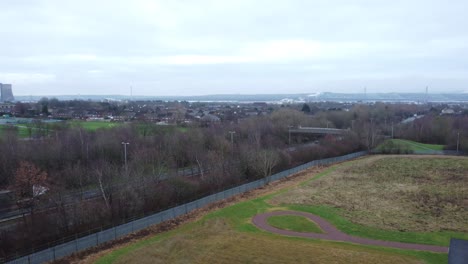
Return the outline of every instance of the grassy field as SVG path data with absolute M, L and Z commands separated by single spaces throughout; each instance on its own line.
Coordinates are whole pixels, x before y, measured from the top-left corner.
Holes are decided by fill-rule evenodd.
M 123 123 L 119 123 L 106 121 L 80 121 L 74 120 L 72 121 L 68 121 L 71 125 L 73 127 L 81 127 L 87 130 L 92 131 L 99 129 L 113 128 L 118 126 L 123 125 Z
M 342 245 L 318 241 L 314 243 L 299 239 L 274 237 L 263 234 L 242 234 L 231 229 L 228 224 L 222 220 L 211 220 L 203 223 L 196 228 L 189 229 L 182 233 L 174 234 L 171 239 L 163 238 L 159 240 L 150 241 L 145 245 L 129 252 L 121 258 L 116 259 L 115 263 L 203 263 L 339 263 L 340 261 L 348 263 L 420 263 L 416 258 L 409 256 L 404 256 L 372 249 L 356 250 L 356 246 L 348 245 Z
M 437 244 L 442 243 L 447 244 L 450 236 L 460 233 L 468 234 L 468 173 L 468 158 L 442 157 L 438 158 L 414 156 L 373 156 L 353 163 L 349 163 L 324 177 L 282 195 L 275 197 L 272 201 L 278 204 L 294 204 L 298 206 L 322 206 L 327 211 L 333 211 L 354 223 L 380 230 L 400 232 L 399 237 L 403 239 L 408 236 L 404 241 L 410 241 L 412 236 L 425 243 Z M 432 232 L 428 235 L 418 234 L 418 232 Z
M 29 124 L 21 124 L 19 125 L 15 125 L 18 131 L 18 137 L 21 138 L 28 138 L 31 136 L 33 136 L 38 129 L 34 127 Z M 6 125 L 0 125 L 0 135 L 1 137 L 4 133 L 4 130 L 7 129 Z M 28 128 L 28 127 L 31 127 L 31 133 Z
M 279 229 L 301 232 L 323 233 L 319 226 L 314 222 L 306 218 L 301 216 L 291 215 L 283 215 L 279 216 L 273 216 L 267 219 L 268 224 Z
M 320 173 L 308 175 L 308 179 L 295 187 L 284 189 L 252 200 L 244 201 L 208 214 L 198 221 L 184 225 L 176 229 L 113 251 L 99 259 L 96 263 L 244 263 L 394 263 L 447 263 L 447 254 L 435 253 L 356 245 L 336 242 L 288 237 L 269 233 L 258 229 L 251 223 L 252 217 L 259 213 L 275 210 L 294 210 L 314 213 L 329 221 L 342 231 L 352 235 L 384 240 L 448 246 L 450 237 L 468 238 L 466 211 L 466 176 L 468 158 L 442 158 L 411 156 L 372 156 L 366 158 L 333 166 Z M 280 228 L 297 230 L 304 220 L 293 220 L 277 219 Z M 288 226 L 284 222 L 296 221 Z
M 189 128 L 169 125 L 166 126 L 162 125 L 157 125 L 153 123 L 137 123 L 137 128 L 141 134 L 146 135 L 154 135 L 166 133 L 171 132 L 176 130 L 182 132 L 187 132 Z M 71 125 L 76 127 L 78 126 L 90 131 L 94 131 L 98 129 L 114 128 L 116 127 L 125 125 L 126 123 L 113 122 L 105 121 L 80 121 L 72 120 L 74 121 L 69 121 Z
M 424 259 L 429 263 L 443 263 L 447 261 L 446 255 L 422 252 L 408 251 L 374 247 L 367 247 L 343 243 L 281 236 L 268 233 L 255 228 L 250 222 L 251 217 L 261 212 L 272 210 L 285 209 L 273 207 L 267 203 L 267 197 L 243 202 L 210 214 L 197 222 L 185 225 L 175 230 L 158 235 L 146 240 L 142 240 L 108 254 L 98 260 L 97 264 L 110 263 L 312 263 L 424 263 Z
M 420 150 L 421 151 L 428 150 L 432 150 L 439 151 L 443 150 L 444 146 L 445 145 L 429 144 L 425 144 L 413 141 L 407 140 L 398 139 L 394 139 L 394 140 L 407 144 L 411 145 L 414 150 L 416 151 Z
M 408 153 L 413 152 L 420 152 L 437 151 L 441 151 L 444 149 L 444 145 L 429 144 L 425 144 L 413 141 L 400 139 L 389 139 L 380 145 L 376 147 L 376 151 L 381 151 L 389 153 L 395 153 L 395 150 L 401 150 L 402 154 L 406 149 Z

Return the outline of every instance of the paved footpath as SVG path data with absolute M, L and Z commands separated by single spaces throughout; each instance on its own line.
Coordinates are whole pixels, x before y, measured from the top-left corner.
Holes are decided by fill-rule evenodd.
M 261 229 L 274 233 L 283 235 L 300 237 L 322 239 L 327 240 L 347 242 L 366 245 L 389 247 L 403 249 L 437 252 L 438 253 L 448 253 L 448 247 L 429 245 L 405 243 L 370 239 L 348 235 L 342 232 L 337 229 L 327 221 L 320 217 L 310 213 L 295 211 L 275 211 L 256 215 L 252 220 L 254 225 Z M 272 216 L 277 216 L 279 215 L 293 215 L 302 216 L 307 218 L 318 224 L 318 225 L 325 233 L 321 234 L 317 233 L 306 233 L 279 229 L 272 226 L 267 223 L 267 219 Z

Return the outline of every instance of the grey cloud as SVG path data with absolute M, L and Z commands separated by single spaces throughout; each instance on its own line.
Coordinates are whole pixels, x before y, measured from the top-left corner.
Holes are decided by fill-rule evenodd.
M 368 0 L 348 1 L 344 0 L 284 1 L 201 1 L 152 1 L 148 0 L 122 1 L 70 1 L 48 0 L 26 1 L 0 1 L 0 9 L 4 11 L 0 17 L 0 78 L 0 82 L 14 82 L 15 94 L 108 93 L 127 93 L 128 87 L 133 84 L 136 93 L 157 95 L 182 93 L 187 94 L 272 92 L 299 92 L 332 90 L 337 91 L 360 90 L 363 86 L 384 91 L 407 91 L 428 85 L 448 90 L 462 90 L 467 86 L 468 48 L 467 16 L 468 2 L 462 0 L 446 1 L 427 0 L 401 1 Z

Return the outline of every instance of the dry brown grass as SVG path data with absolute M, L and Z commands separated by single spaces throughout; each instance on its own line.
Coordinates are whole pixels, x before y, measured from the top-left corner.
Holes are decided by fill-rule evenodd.
M 230 226 L 221 219 L 213 219 L 194 229 L 184 232 L 179 232 L 175 235 L 133 251 L 118 259 L 116 263 L 201 263 L 311 263 L 422 263 L 411 257 L 402 256 L 371 249 L 364 249 L 360 247 L 358 251 L 355 246 L 349 245 L 318 241 L 306 243 L 302 240 L 247 233 L 241 233 L 233 231 Z
M 338 169 L 328 175 L 299 188 L 293 189 L 272 199 L 273 204 L 292 204 L 325 205 L 343 209 L 340 214 L 355 223 L 386 230 L 417 231 L 425 232 L 446 230 L 462 232 L 468 232 L 468 176 L 468 158 L 464 157 L 407 156 L 373 156 L 351 163 L 346 163 Z

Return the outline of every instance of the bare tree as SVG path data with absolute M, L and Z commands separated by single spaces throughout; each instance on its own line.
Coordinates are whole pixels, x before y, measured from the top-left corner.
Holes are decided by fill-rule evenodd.
M 251 154 L 251 164 L 254 171 L 263 178 L 266 178 L 272 174 L 273 169 L 278 163 L 280 158 L 278 152 L 274 150 L 270 149 L 263 149 L 256 151 Z

